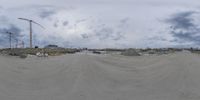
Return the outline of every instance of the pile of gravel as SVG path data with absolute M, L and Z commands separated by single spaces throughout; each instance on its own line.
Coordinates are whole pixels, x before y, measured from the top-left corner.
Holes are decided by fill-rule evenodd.
M 140 54 L 133 49 L 129 49 L 124 51 L 120 54 L 122 55 L 127 56 L 142 56 Z

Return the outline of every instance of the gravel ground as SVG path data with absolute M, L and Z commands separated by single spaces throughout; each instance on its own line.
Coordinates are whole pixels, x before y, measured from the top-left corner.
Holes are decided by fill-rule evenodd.
M 200 100 L 200 56 L 194 54 L 188 53 L 176 53 L 174 54 L 165 55 L 157 56 L 147 56 L 129 57 L 117 55 L 100 55 L 78 54 L 70 54 L 61 56 L 45 58 L 39 58 L 32 56 L 25 59 L 21 59 L 16 57 L 0 56 L 0 99 L 3 100 Z

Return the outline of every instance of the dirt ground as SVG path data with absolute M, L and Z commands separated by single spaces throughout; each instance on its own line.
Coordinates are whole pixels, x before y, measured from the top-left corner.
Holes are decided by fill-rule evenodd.
M 26 59 L 22 59 L 14 57 L 0 56 L 0 99 L 3 100 L 200 100 L 200 55 L 193 54 L 189 53 L 177 53 L 173 54 L 157 56 L 145 56 L 129 57 L 117 55 L 101 55 L 79 54 L 70 54 L 61 56 L 45 58 L 29 57 Z

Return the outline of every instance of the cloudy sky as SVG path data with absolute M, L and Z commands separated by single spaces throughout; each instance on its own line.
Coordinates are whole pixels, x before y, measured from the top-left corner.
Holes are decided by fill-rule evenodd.
M 45 29 L 33 24 L 33 40 L 34 45 L 39 45 L 40 47 L 49 44 L 56 44 L 63 47 L 77 47 L 100 48 L 128 48 L 165 47 L 200 47 L 200 2 L 197 0 L 131 0 L 44 0 L 40 1 L 32 0 L 0 0 L 0 47 L 8 47 L 8 35 L 4 32 L 9 31 L 15 33 L 13 38 L 17 38 L 21 41 L 25 41 L 25 45 L 29 46 L 29 23 L 18 19 L 19 17 L 31 19 L 39 23 L 45 27 Z

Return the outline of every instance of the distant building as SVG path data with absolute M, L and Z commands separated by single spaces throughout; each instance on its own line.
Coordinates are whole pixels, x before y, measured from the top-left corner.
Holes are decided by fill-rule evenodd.
M 51 44 L 46 46 L 43 48 L 55 49 L 61 48 L 57 46 L 59 45 L 53 45 Z

